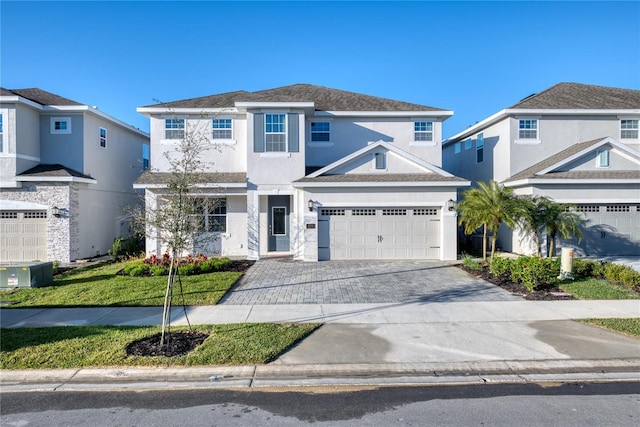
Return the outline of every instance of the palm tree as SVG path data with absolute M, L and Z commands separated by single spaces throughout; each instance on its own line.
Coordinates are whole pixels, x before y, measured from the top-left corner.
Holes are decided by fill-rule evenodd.
M 552 257 L 555 249 L 555 239 L 558 234 L 565 239 L 576 237 L 579 243 L 583 237 L 582 228 L 586 221 L 576 212 L 572 209 L 572 205 L 559 203 L 549 200 L 545 203 L 544 224 L 544 229 L 549 237 L 550 243 L 548 257 Z
M 470 234 L 481 226 L 483 227 L 483 259 L 486 260 L 486 245 L 487 231 L 491 232 L 491 258 L 494 254 L 499 227 L 503 223 L 511 227 L 515 226 L 522 213 L 522 206 L 513 194 L 513 189 L 503 187 L 493 180 L 488 183 L 478 181 L 478 187 L 463 192 L 463 201 L 459 203 L 457 210 L 460 215 L 459 220 L 459 225 L 464 224 L 464 234 Z
M 523 195 L 525 196 L 519 196 L 520 201 L 522 204 L 523 213 L 518 223 L 520 229 L 525 233 L 533 236 L 537 251 L 538 258 L 542 256 L 541 241 L 541 233 L 544 229 L 546 220 L 545 216 L 547 211 L 546 204 L 551 201 L 546 198 L 539 196 Z

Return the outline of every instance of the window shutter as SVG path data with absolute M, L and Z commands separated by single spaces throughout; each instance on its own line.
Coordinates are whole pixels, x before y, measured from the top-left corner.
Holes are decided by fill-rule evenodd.
M 299 152 L 299 125 L 298 114 L 288 114 L 288 152 Z
M 264 114 L 260 113 L 258 114 L 254 114 L 254 139 L 253 144 L 254 148 L 254 152 L 265 152 L 264 133 L 265 133 L 264 124 Z

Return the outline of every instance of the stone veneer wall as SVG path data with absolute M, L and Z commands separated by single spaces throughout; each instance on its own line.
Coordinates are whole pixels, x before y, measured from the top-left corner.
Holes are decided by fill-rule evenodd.
M 2 189 L 0 199 L 37 203 L 47 206 L 47 252 L 48 260 L 52 261 L 69 262 L 78 258 L 79 254 L 79 189 L 77 183 L 24 183 L 22 188 L 16 189 Z M 55 217 L 50 213 L 53 206 L 59 207 L 61 213 L 61 217 Z

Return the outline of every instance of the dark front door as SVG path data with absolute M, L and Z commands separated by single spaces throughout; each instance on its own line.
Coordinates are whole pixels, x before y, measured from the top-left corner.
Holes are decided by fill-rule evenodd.
M 268 247 L 268 251 L 273 252 L 290 252 L 290 225 L 289 221 L 290 211 L 290 196 L 268 196 L 268 222 L 269 220 L 268 231 L 269 238 Z

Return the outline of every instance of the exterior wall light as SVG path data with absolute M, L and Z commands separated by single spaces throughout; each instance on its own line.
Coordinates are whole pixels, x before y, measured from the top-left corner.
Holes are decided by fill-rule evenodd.
M 309 199 L 308 204 L 308 206 L 309 212 L 313 212 L 314 205 L 314 201 L 311 199 Z
M 61 213 L 60 209 L 56 206 L 55 206 L 51 209 L 53 217 L 61 217 Z
M 449 199 L 447 202 L 447 205 L 448 211 L 454 211 L 455 209 L 455 201 L 453 199 Z

